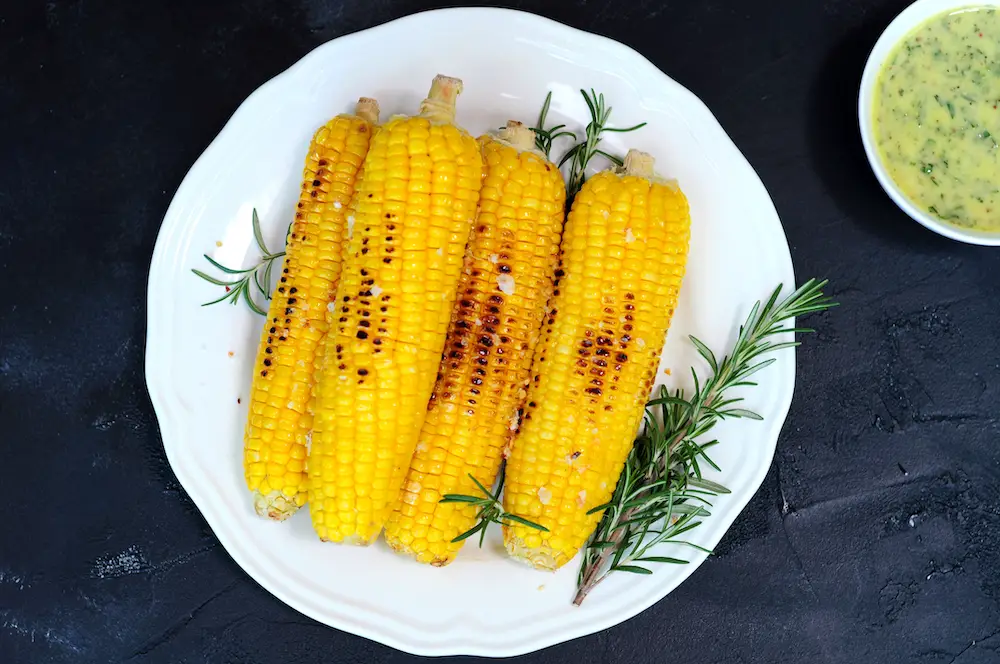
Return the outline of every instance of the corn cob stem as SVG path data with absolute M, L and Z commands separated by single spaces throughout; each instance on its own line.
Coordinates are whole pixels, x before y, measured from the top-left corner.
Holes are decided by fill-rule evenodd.
M 654 159 L 650 154 L 633 149 L 629 149 L 623 161 L 623 171 L 625 175 L 629 175 L 647 179 L 654 179 Z
M 378 125 L 380 109 L 376 99 L 364 97 L 360 97 L 356 106 L 355 115 L 372 126 Z
M 462 80 L 438 74 L 434 78 L 428 95 L 420 105 L 420 116 L 439 124 L 449 124 L 454 122 L 456 109 L 456 102 L 463 89 Z
M 519 152 L 533 152 L 542 156 L 535 146 L 535 132 L 520 122 L 512 120 L 507 122 L 506 126 L 499 132 L 499 141 L 509 145 Z

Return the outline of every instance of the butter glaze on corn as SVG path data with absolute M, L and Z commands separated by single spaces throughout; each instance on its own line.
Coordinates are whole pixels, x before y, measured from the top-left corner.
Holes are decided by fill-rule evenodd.
M 564 230 L 556 288 L 532 367 L 533 377 L 520 429 L 509 458 L 504 498 L 504 509 L 547 527 L 546 533 L 520 525 L 504 526 L 505 543 L 510 555 L 543 569 L 557 569 L 572 558 L 592 533 L 602 513 L 586 514 L 610 499 L 641 422 L 685 270 L 690 231 L 689 204 L 677 185 L 654 179 L 652 157 L 633 151 L 626 158 L 624 173 L 606 171 L 591 177 L 576 196 Z
M 461 90 L 461 81 L 437 76 L 418 116 L 392 118 L 376 132 L 362 171 L 348 222 L 352 229 L 342 279 L 330 306 L 331 326 L 325 345 L 324 368 L 316 390 L 312 445 L 309 459 L 310 511 L 314 528 L 322 540 L 365 545 L 377 538 L 398 495 L 418 437 L 434 382 L 481 185 L 482 160 L 475 139 L 453 124 L 455 99 Z
M 361 98 L 353 115 L 339 115 L 316 131 L 306 157 L 300 197 L 286 243 L 286 253 L 278 283 L 272 297 L 257 353 L 249 401 L 249 414 L 244 437 L 244 473 L 257 514 L 281 521 L 305 503 L 307 438 L 312 423 L 308 408 L 315 375 L 315 362 L 323 356 L 317 350 L 327 329 L 325 313 L 341 273 L 346 208 L 351 200 L 358 172 L 367 153 L 373 127 L 377 124 L 379 109 L 376 100 Z
M 407 477 L 386 528 L 385 537 L 391 548 L 437 567 L 451 562 L 463 544 L 451 541 L 476 523 L 476 507 L 463 504 L 440 504 L 440 498 L 449 493 L 479 495 L 470 474 L 487 487 L 493 484 L 526 394 L 532 356 L 547 301 L 551 294 L 565 207 L 565 186 L 558 168 L 534 150 L 534 132 L 513 121 L 497 137 L 481 136 L 485 177 L 480 199 L 480 210 L 470 238 L 447 339 L 434 390 Z

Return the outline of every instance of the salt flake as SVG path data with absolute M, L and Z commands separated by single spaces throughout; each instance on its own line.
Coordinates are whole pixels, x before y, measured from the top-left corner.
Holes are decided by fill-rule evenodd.
M 508 295 L 514 294 L 515 290 L 515 281 L 513 277 L 507 274 L 502 274 L 497 276 L 497 284 L 500 291 Z

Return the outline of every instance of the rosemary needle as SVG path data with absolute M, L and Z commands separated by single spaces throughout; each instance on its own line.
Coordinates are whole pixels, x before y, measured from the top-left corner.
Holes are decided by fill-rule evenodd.
M 479 547 L 483 545 L 487 526 L 491 523 L 503 524 L 512 522 L 527 526 L 545 532 L 549 532 L 547 528 L 511 513 L 504 511 L 500 498 L 505 476 L 505 462 L 501 466 L 496 483 L 497 489 L 493 493 L 473 476 L 469 474 L 470 479 L 475 483 L 482 495 L 476 496 L 457 494 L 445 494 L 439 502 L 444 504 L 451 503 L 465 503 L 478 507 L 475 525 L 471 528 L 453 539 L 453 543 L 460 542 L 479 532 Z
M 556 125 L 547 129 L 545 128 L 545 124 L 550 107 L 552 95 L 551 90 L 547 94 L 539 115 L 537 126 L 532 128 L 535 133 L 535 137 L 536 147 L 543 152 L 546 158 L 551 158 L 551 150 L 553 146 L 553 142 L 560 137 L 568 136 L 576 140 L 576 135 L 574 132 L 567 130 L 565 124 Z
M 537 127 L 532 128 L 536 135 L 536 146 L 550 159 L 554 140 L 569 136 L 576 141 L 563 155 L 557 163 L 561 167 L 569 162 L 569 173 L 567 179 L 567 210 L 585 181 L 587 168 L 594 157 L 601 156 L 620 167 L 623 162 L 622 158 L 598 147 L 605 132 L 625 133 L 634 131 L 646 126 L 645 122 L 629 127 L 619 128 L 608 126 L 613 108 L 607 105 L 603 93 L 597 93 L 592 89 L 588 92 L 581 89 L 580 92 L 588 108 L 590 120 L 585 129 L 585 139 L 578 141 L 575 133 L 566 129 L 565 123 L 545 129 L 545 124 L 551 103 L 551 90 L 547 95 L 540 111 Z
M 204 258 L 214 267 L 225 274 L 236 278 L 229 281 L 217 278 L 197 269 L 191 269 L 194 274 L 214 285 L 226 287 L 226 291 L 221 297 L 203 304 L 204 307 L 227 301 L 234 305 L 243 300 L 251 310 L 260 315 L 266 315 L 266 311 L 259 306 L 252 295 L 251 282 L 265 299 L 270 299 L 269 287 L 273 267 L 276 261 L 285 256 L 285 251 L 273 253 L 267 249 L 260 226 L 259 218 L 255 208 L 252 214 L 253 234 L 257 245 L 262 254 L 260 260 L 253 266 L 243 269 L 234 269 L 223 265 L 205 253 Z
M 616 128 L 608 126 L 613 107 L 606 105 L 603 93 L 598 94 L 592 88 L 589 93 L 584 90 L 580 91 L 588 107 L 591 119 L 585 129 L 585 138 L 573 146 L 562 158 L 559 165 L 570 162 L 570 171 L 567 180 L 567 205 L 571 204 L 573 197 L 578 193 L 586 179 L 586 171 L 591 160 L 596 156 L 602 156 L 618 166 L 622 166 L 622 159 L 603 150 L 598 147 L 605 132 L 625 133 L 635 131 L 645 126 L 645 122 L 626 128 Z

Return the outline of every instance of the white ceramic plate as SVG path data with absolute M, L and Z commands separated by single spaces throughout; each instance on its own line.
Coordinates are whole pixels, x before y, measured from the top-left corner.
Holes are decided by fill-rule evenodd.
M 251 95 L 191 169 L 169 207 L 154 251 L 149 282 L 147 381 L 168 458 L 176 474 L 232 557 L 259 583 L 285 603 L 324 623 L 416 654 L 508 656 L 532 651 L 618 624 L 663 598 L 695 569 L 705 556 L 687 549 L 670 552 L 692 560 L 689 566 L 660 566 L 652 576 L 613 575 L 578 608 L 570 605 L 578 566 L 575 561 L 556 574 L 535 571 L 507 559 L 495 532 L 483 550 L 467 545 L 455 563 L 443 569 L 422 566 L 393 554 L 383 543 L 364 550 L 321 543 L 313 536 L 306 509 L 281 525 L 256 517 L 242 479 L 242 438 L 251 368 L 262 319 L 242 306 L 199 307 L 219 291 L 190 273 L 204 266 L 204 251 L 226 265 L 247 265 L 257 257 L 250 225 L 252 207 L 258 209 L 269 245 L 279 247 L 296 202 L 303 156 L 314 129 L 362 95 L 378 97 L 385 113 L 413 111 L 438 71 L 465 79 L 465 92 L 459 99 L 458 121 L 474 133 L 502 125 L 510 117 L 533 123 L 547 91 L 553 91 L 552 118 L 580 129 L 589 118 L 578 89 L 594 87 L 611 101 L 617 126 L 649 121 L 639 133 L 610 135 L 606 146 L 621 153 L 633 145 L 655 154 L 659 173 L 677 178 L 690 199 L 694 222 L 689 266 L 664 356 L 661 379 L 685 381 L 689 365 L 704 369 L 686 338 L 693 333 L 719 352 L 730 347 L 750 304 L 780 284 L 793 285 L 792 263 L 779 219 L 764 186 L 706 107 L 695 97 L 638 54 L 620 44 L 524 13 L 493 9 L 453 9 L 420 14 L 327 43 Z M 724 471 L 717 479 L 732 489 L 691 539 L 708 548 L 715 546 L 765 477 L 793 392 L 794 355 L 785 350 L 776 363 L 759 375 L 760 386 L 748 394 L 749 405 L 765 417 L 765 422 L 731 421 L 716 428 L 723 443 L 714 456 Z

